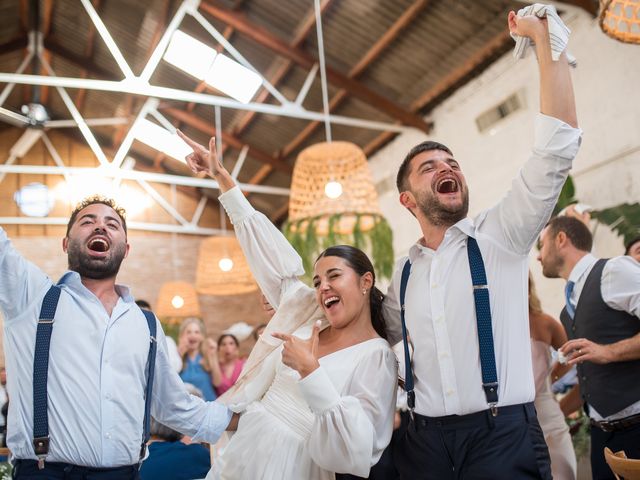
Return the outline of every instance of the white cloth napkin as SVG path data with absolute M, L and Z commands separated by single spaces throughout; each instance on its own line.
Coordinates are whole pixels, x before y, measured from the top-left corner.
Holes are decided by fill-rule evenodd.
M 520 18 L 529 15 L 534 15 L 540 18 L 547 18 L 551 51 L 553 61 L 558 61 L 562 52 L 566 49 L 569 37 L 570 31 L 559 16 L 554 6 L 536 3 L 518 10 L 517 14 Z M 534 43 L 530 38 L 516 35 L 512 33 L 511 36 L 516 42 L 515 48 L 513 54 L 516 59 L 524 58 L 528 50 L 528 47 L 533 47 Z M 575 68 L 577 65 L 576 59 L 568 51 L 566 52 L 569 65 Z

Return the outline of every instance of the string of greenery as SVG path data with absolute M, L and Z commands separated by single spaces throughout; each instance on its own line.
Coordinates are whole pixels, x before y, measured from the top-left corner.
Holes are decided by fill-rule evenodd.
M 319 254 L 328 247 L 341 244 L 351 245 L 364 251 L 371 257 L 377 277 L 391 279 L 394 265 L 393 242 L 393 234 L 385 218 L 377 214 L 361 213 L 357 214 L 347 213 L 337 213 L 328 217 L 328 231 L 326 235 L 318 234 L 317 229 L 318 222 L 327 218 L 325 215 L 291 222 L 287 221 L 283 226 L 283 233 L 302 259 L 306 277 L 310 277 L 313 270 L 313 263 Z M 344 234 L 339 231 L 340 220 L 345 216 L 355 216 L 355 223 L 352 232 Z M 374 219 L 374 226 L 370 230 L 362 231 L 362 221 L 365 217 Z

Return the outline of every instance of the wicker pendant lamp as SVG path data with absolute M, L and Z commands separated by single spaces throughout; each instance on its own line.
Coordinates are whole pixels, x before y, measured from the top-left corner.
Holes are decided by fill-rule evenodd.
M 619 41 L 627 43 L 640 44 L 640 0 L 600 0 L 600 8 L 599 21 L 601 29 L 609 36 Z
M 289 218 L 284 228 L 286 235 L 303 259 L 308 274 L 316 255 L 326 247 L 340 243 L 352 245 L 369 252 L 379 275 L 389 277 L 393 266 L 393 257 L 391 232 L 379 209 L 378 198 L 364 152 L 357 145 L 347 142 L 338 141 L 315 144 L 299 153 L 293 172 L 289 206 Z
M 198 293 L 208 295 L 232 295 L 248 293 L 257 290 L 257 286 L 236 237 L 227 236 L 225 237 L 210 237 L 202 241 L 200 246 L 196 277 L 196 289 Z
M 195 287 L 190 283 L 179 281 L 169 282 L 163 284 L 160 290 L 155 311 L 156 315 L 166 323 L 176 323 L 186 317 L 197 316 L 198 318 L 201 314 L 198 298 Z

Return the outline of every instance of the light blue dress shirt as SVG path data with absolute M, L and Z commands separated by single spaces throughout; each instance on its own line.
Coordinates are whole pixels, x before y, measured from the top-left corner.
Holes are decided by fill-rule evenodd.
M 143 428 L 147 360 L 149 348 L 149 330 L 145 318 L 125 286 L 115 286 L 120 297 L 110 317 L 96 296 L 83 286 L 78 272 L 69 271 L 64 274 L 59 283 L 62 288 L 51 339 L 48 386 L 50 449 L 47 461 L 63 462 L 92 467 L 111 467 L 138 463 Z M 52 282 L 39 268 L 24 259 L 12 246 L 4 231 L 0 227 L 0 307 L 4 315 L 4 339 L 8 390 L 11 399 L 7 427 L 7 445 L 18 459 L 36 459 L 32 445 L 33 419 L 33 367 L 36 327 L 42 301 Z M 158 322 L 158 343 L 151 413 L 158 421 L 199 441 L 215 442 L 230 421 L 231 413 L 221 404 L 206 402 L 189 394 L 169 361 L 164 333 Z

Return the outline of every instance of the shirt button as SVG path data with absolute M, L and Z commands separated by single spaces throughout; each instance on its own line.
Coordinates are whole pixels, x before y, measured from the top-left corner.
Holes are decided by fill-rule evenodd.
M 446 395 L 449 396 L 453 395 L 454 394 L 454 390 L 453 389 L 449 389 L 446 391 Z
M 438 286 L 438 284 L 434 282 L 431 284 L 431 288 L 437 288 Z
M 442 315 L 438 316 L 436 319 L 437 323 L 442 323 L 444 319 Z
M 105 436 L 107 439 L 111 439 L 111 435 L 108 431 L 105 435 Z
M 109 400 L 112 398 L 111 395 L 112 394 L 107 393 L 105 396 L 106 399 Z
M 441 353 L 440 357 L 444 359 L 448 358 L 449 356 L 448 352 L 444 352 L 442 353 Z

